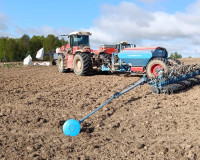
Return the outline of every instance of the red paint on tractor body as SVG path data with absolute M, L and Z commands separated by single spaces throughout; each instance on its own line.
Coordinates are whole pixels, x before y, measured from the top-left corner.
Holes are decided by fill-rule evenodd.
M 59 49 L 62 50 L 60 51 L 65 50 L 70 48 L 70 45 L 68 44 L 63 46 Z
M 66 54 L 67 64 L 67 68 L 73 68 L 73 63 L 74 55 L 72 54 L 68 54 L 67 56 Z
M 83 53 L 87 52 L 91 52 L 91 50 L 89 46 L 79 47 L 81 46 L 74 46 L 73 49 L 73 54 L 76 54 L 78 52 L 82 52 Z
M 61 54 L 63 50 L 64 51 L 65 59 L 65 64 L 66 68 L 70 68 L 73 69 L 73 61 L 75 54 L 80 52 L 81 53 L 86 53 L 86 52 L 88 53 L 92 51 L 89 46 L 83 46 L 85 47 L 79 46 L 73 46 L 73 49 L 70 48 L 70 44 L 68 44 L 63 46 L 60 48 L 60 52 Z
M 144 71 L 144 67 L 131 67 L 131 71 L 136 72 L 143 72 Z
M 99 49 L 99 51 L 104 52 L 108 54 L 112 54 L 115 50 L 115 48 L 111 48 L 103 47 L 101 46 Z
M 106 53 L 111 55 L 113 52 L 114 54 L 115 48 L 109 47 L 111 48 L 108 48 L 104 46 L 100 46 L 98 50 L 93 50 L 93 51 L 95 54 Z

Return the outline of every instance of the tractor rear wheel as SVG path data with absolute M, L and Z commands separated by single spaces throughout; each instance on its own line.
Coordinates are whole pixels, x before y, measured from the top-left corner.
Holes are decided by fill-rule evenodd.
M 148 78 L 156 77 L 160 74 L 157 72 L 161 69 L 165 70 L 164 71 L 164 73 L 168 73 L 169 71 L 169 63 L 166 59 L 162 58 L 157 58 L 153 59 L 149 62 L 147 66 L 146 71 Z
M 64 64 L 64 55 L 62 54 L 60 54 L 59 53 L 57 62 L 58 70 L 61 74 L 62 73 L 66 72 L 66 70 Z
M 74 73 L 79 76 L 83 76 L 89 74 L 89 73 L 92 69 L 92 63 L 90 55 L 87 53 L 77 53 L 74 58 L 73 63 L 73 65 Z

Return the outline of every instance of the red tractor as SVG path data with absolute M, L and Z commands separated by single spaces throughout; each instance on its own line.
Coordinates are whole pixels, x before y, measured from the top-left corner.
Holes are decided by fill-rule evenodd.
M 108 45 L 110 46 L 105 49 L 101 48 L 100 49 L 95 51 L 90 48 L 89 41 L 89 36 L 92 34 L 89 32 L 73 32 L 68 35 L 69 39 L 69 44 L 62 46 L 58 52 L 58 59 L 57 61 L 58 71 L 63 73 L 69 70 L 73 70 L 76 75 L 86 75 L 90 73 L 93 69 L 102 70 L 102 66 L 106 65 L 111 64 L 111 56 L 114 50 L 116 45 Z
M 69 41 L 70 43 L 61 47 L 59 53 L 58 52 L 58 57 L 57 64 L 59 73 L 60 72 L 64 72 L 70 69 L 73 69 L 76 75 L 85 75 L 89 73 L 92 68 L 91 49 L 90 50 L 89 40 L 89 36 L 92 34 L 89 32 L 73 32 L 68 35 L 69 37 Z

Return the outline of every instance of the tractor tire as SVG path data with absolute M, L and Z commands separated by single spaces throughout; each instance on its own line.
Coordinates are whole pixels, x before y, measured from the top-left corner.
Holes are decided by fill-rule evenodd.
M 56 65 L 57 64 L 57 60 L 55 58 L 52 62 L 52 65 Z
M 60 73 L 63 73 L 67 71 L 65 68 L 64 63 L 64 55 L 62 54 L 60 54 L 59 53 L 57 62 L 58 70 Z
M 91 56 L 87 53 L 78 53 L 74 56 L 73 65 L 74 73 L 79 76 L 84 76 L 89 74 L 92 69 L 92 63 Z
M 169 63 L 166 59 L 162 58 L 156 58 L 152 59 L 147 65 L 146 70 L 147 77 L 150 78 L 157 77 L 158 75 L 159 74 L 155 72 L 159 69 L 164 69 L 164 73 L 168 73 L 169 71 Z

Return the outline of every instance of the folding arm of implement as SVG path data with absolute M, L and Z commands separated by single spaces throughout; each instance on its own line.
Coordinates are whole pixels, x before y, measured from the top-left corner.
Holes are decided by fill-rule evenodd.
M 78 121 L 74 119 L 70 119 L 65 122 L 63 126 L 63 131 L 65 135 L 73 136 L 77 136 L 79 133 L 81 128 L 80 124 L 86 119 L 102 108 L 111 101 L 116 98 L 117 98 L 122 95 L 133 89 L 138 86 L 143 84 L 147 82 L 147 79 L 145 75 L 143 78 L 139 80 L 139 81 L 128 88 L 125 89 L 120 92 L 116 92 L 112 97 L 99 107 L 89 114 L 80 120 Z

